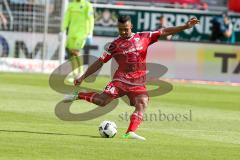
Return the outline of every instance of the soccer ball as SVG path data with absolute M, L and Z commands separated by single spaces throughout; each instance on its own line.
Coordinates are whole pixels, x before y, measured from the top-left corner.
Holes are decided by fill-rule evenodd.
M 99 128 L 99 132 L 101 136 L 101 137 L 106 138 L 112 138 L 116 135 L 117 131 L 117 127 L 115 123 L 110 121 L 104 121 L 100 124 Z

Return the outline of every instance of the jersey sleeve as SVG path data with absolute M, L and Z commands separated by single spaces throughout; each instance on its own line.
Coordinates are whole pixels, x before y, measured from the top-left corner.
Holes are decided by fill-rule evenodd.
M 159 38 L 162 33 L 162 31 L 160 30 L 156 31 L 146 32 L 142 32 L 139 34 L 143 37 L 148 39 L 150 45 L 151 44 L 152 44 L 158 41 Z
M 150 44 L 157 42 L 159 38 L 162 33 L 162 31 L 161 30 L 157 30 L 159 31 L 150 32 L 150 38 L 149 36 L 150 42 Z
M 112 52 L 113 52 L 111 48 L 113 47 L 113 46 L 112 42 L 108 47 L 105 48 L 105 50 L 102 55 L 102 56 L 98 59 L 104 63 L 108 62 L 112 57 Z

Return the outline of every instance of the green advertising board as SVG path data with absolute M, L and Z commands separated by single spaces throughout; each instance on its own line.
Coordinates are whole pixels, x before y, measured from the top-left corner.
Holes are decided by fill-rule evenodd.
M 215 12 L 203 11 L 199 11 L 168 9 L 154 9 L 143 7 L 111 7 L 103 5 L 96 6 L 95 17 L 96 17 L 94 34 L 98 36 L 107 36 L 114 37 L 118 36 L 117 23 L 117 19 L 118 15 L 127 15 L 131 16 L 133 25 L 134 26 L 133 30 L 134 32 L 149 31 L 153 31 L 159 29 L 159 19 L 162 15 L 166 18 L 168 26 L 176 26 L 185 24 L 190 17 L 196 17 L 202 22 L 198 25 L 197 25 L 192 29 L 186 30 L 180 33 L 173 36 L 172 40 L 187 41 L 208 42 L 211 32 L 211 25 L 212 27 L 211 20 L 216 16 L 220 16 L 222 13 Z M 236 39 L 237 42 L 240 42 L 240 15 L 231 15 L 231 18 Z

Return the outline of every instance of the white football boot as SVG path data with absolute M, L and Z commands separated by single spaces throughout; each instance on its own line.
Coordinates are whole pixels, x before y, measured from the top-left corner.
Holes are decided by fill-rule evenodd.
M 73 94 L 68 94 L 64 95 L 64 97 L 63 101 L 66 102 L 72 102 L 78 99 L 78 92 L 73 92 Z
M 146 140 L 144 137 L 140 136 L 133 132 L 130 132 L 126 133 L 123 137 L 123 138 L 130 139 L 135 139 L 142 140 L 142 141 Z

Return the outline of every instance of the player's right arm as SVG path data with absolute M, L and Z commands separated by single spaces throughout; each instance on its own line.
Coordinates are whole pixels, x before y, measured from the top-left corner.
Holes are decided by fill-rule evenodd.
M 101 68 L 102 67 L 104 63 L 108 62 L 112 57 L 112 55 L 109 51 L 105 51 L 101 57 L 91 65 L 88 68 L 84 74 L 80 77 L 75 79 L 74 84 L 76 85 L 80 85 L 84 79 L 91 75 Z
M 102 62 L 99 58 L 98 60 L 93 63 L 93 64 L 89 66 L 85 73 L 80 77 L 75 79 L 74 84 L 76 85 L 80 85 L 84 79 L 91 75 L 101 68 L 103 66 L 104 62 Z

